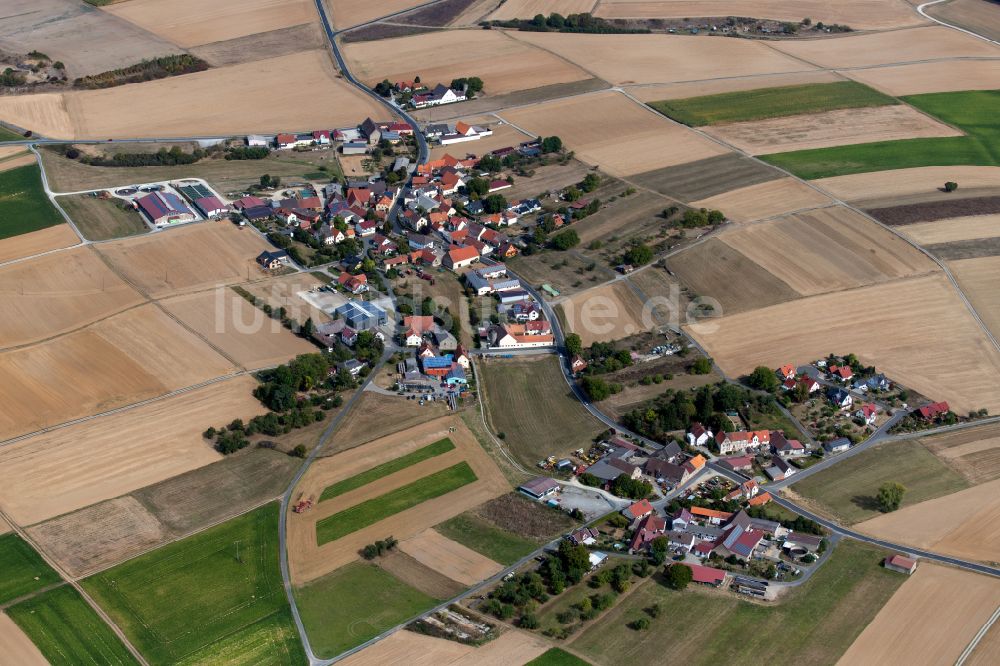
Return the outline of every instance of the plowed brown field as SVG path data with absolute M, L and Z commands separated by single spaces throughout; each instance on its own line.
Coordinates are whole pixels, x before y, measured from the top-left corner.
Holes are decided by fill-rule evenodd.
M 86 328 L 52 340 L 0 354 L 0 401 L 5 405 L 0 414 L 0 439 L 5 439 L 144 400 L 230 373 L 233 367 L 202 341 L 169 318 L 153 305 L 145 305 L 116 315 Z
M 392 39 L 346 44 L 342 51 L 356 77 L 372 85 L 385 79 L 391 81 L 410 80 L 419 75 L 424 84 L 431 86 L 441 83 L 448 85 L 455 77 L 478 76 L 484 81 L 484 94 L 495 95 L 591 78 L 589 74 L 560 58 L 513 39 L 498 31 L 468 30 L 448 30 Z
M 1000 396 L 995 389 L 995 378 L 1000 372 L 1000 358 L 945 277 L 937 274 L 852 290 L 836 292 L 715 319 L 706 324 L 688 327 L 729 376 L 743 375 L 759 365 L 778 367 L 785 363 L 801 364 L 820 358 L 836 349 L 838 353 L 856 353 L 863 363 L 873 365 L 906 386 L 935 399 L 947 400 L 958 413 L 985 407 L 995 413 L 1000 407 Z
M 115 313 L 143 302 L 143 297 L 112 272 L 90 248 L 86 247 L 48 255 L 0 268 L 0 310 L 5 314 L 0 320 L 0 349 L 54 337 L 60 334 L 86 325 Z
M 628 175 L 690 162 L 727 153 L 725 148 L 680 125 L 671 122 L 658 114 L 618 93 L 609 92 L 562 100 L 501 112 L 502 117 L 527 131 L 543 136 L 558 135 L 567 147 L 575 152 L 578 158 L 613 175 Z
M 796 214 L 762 223 L 732 228 L 719 236 L 721 240 L 761 266 L 804 296 L 863 286 L 903 277 L 937 271 L 938 267 L 933 261 L 902 239 L 848 208 L 836 206 Z
M 823 0 L 602 0 L 594 15 L 607 18 L 669 18 L 743 16 L 799 23 L 805 17 L 810 17 L 815 22 L 846 24 L 857 30 L 866 29 L 883 29 L 915 25 L 927 22 L 901 0 L 873 3 L 867 0 L 848 0 L 844 2 L 830 3 Z
M 141 290 L 156 298 L 254 279 L 264 277 L 254 258 L 270 246 L 256 234 L 239 230 L 232 225 L 222 222 L 194 225 L 136 238 L 98 245 L 98 252 L 103 255 L 133 283 Z
M 278 365 L 297 355 L 317 351 L 316 346 L 286 329 L 280 322 L 271 318 L 229 288 L 175 297 L 161 303 L 166 309 L 245 368 L 256 369 Z
M 1000 582 L 997 578 L 932 564 L 925 561 L 896 592 L 837 663 L 844 666 L 887 663 L 930 664 L 953 663 L 997 607 L 1000 596 Z
M 222 459 L 201 436 L 205 428 L 236 418 L 248 419 L 266 410 L 251 394 L 256 382 L 251 377 L 239 377 L 128 410 L 48 432 L 0 449 L 0 504 L 19 524 L 31 524 L 115 497 Z
M 32 256 L 53 250 L 70 247 L 77 244 L 81 241 L 66 223 L 55 226 L 5 239 L 0 240 L 0 263 Z
M 759 155 L 853 144 L 916 138 L 958 136 L 962 133 L 906 105 L 892 105 L 878 107 L 836 110 L 819 113 L 756 121 L 721 124 L 705 128 L 706 132 L 750 154 Z
M 502 565 L 444 536 L 432 529 L 428 529 L 400 543 L 399 548 L 419 562 L 438 571 L 449 578 L 465 585 L 470 586 L 487 579 L 503 569 Z
M 105 10 L 185 48 L 273 30 L 318 20 L 313 3 L 309 0 L 214 0 L 210 4 L 200 0 L 176 0 L 166 3 L 156 0 L 131 0 L 127 2 L 112 4 Z
M 832 199 L 793 177 L 779 179 L 735 189 L 691 204 L 695 207 L 723 210 L 729 220 L 735 222 L 744 222 L 765 219 L 796 211 L 828 205 L 832 203 Z
M 310 469 L 296 490 L 297 495 L 318 498 L 327 485 L 351 477 L 374 466 L 406 454 L 447 436 L 457 447 L 452 451 L 421 462 L 362 487 L 321 503 L 306 513 L 290 514 L 288 522 L 288 547 L 292 580 L 297 584 L 308 582 L 358 558 L 358 551 L 365 545 L 389 535 L 404 541 L 435 525 L 487 500 L 509 491 L 509 484 L 459 417 L 444 417 L 379 439 L 341 454 L 318 460 Z M 459 489 L 406 510 L 334 541 L 318 546 L 316 536 L 317 521 L 358 503 L 378 496 L 461 461 L 467 461 L 479 479 Z

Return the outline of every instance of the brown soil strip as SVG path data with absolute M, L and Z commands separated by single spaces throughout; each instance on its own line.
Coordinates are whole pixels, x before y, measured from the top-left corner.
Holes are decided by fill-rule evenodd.
M 376 560 L 376 564 L 403 582 L 435 599 L 442 600 L 450 599 L 456 596 L 464 590 L 465 586 L 449 578 L 440 572 L 427 566 L 404 552 L 398 550 Z
M 1000 213 L 1000 196 L 960 198 L 946 201 L 938 201 L 881 208 L 868 209 L 866 212 L 883 223 L 896 226 L 937 220 L 949 218 Z
M 679 165 L 637 174 L 631 177 L 630 181 L 676 199 L 687 202 L 704 199 L 732 190 L 762 183 L 784 177 L 780 171 L 755 161 L 745 156 L 731 153 Z

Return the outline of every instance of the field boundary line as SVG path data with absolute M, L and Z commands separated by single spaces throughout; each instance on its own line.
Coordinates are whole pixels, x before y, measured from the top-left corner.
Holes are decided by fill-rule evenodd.
M 42 185 L 48 199 L 64 219 L 73 231 L 80 239 L 82 244 L 89 244 L 89 242 L 82 233 L 71 218 L 56 200 L 56 198 L 50 186 L 41 155 L 34 144 L 29 144 L 28 148 L 34 154 L 39 169 Z
M 963 666 L 966 660 L 971 656 L 983 637 L 984 637 L 1000 617 L 1000 607 L 999 605 L 992 615 L 987 620 L 963 651 L 955 662 L 955 666 Z
M 0 347 L 0 353 L 13 352 L 28 349 L 35 346 L 44 344 L 88 329 L 117 316 L 145 306 L 153 303 L 150 301 L 147 300 L 131 305 L 84 324 L 48 337 L 7 347 Z
M 524 46 L 530 47 L 549 54 L 577 69 L 587 73 L 593 78 L 603 82 L 610 86 L 614 85 L 613 84 L 581 64 L 573 61 L 566 57 L 546 47 L 537 45 L 525 40 L 521 40 L 511 34 L 520 31 L 517 29 L 501 28 L 494 30 L 504 35 L 507 38 Z
M 71 579 L 59 563 L 52 559 L 26 531 L 12 520 L 4 511 L 0 508 L 0 518 L 8 523 L 13 531 L 37 552 L 42 559 L 58 573 L 65 583 L 74 588 L 98 616 L 116 635 L 126 648 L 142 666 L 150 666 L 144 657 L 130 641 L 123 631 L 89 594 L 78 581 Z

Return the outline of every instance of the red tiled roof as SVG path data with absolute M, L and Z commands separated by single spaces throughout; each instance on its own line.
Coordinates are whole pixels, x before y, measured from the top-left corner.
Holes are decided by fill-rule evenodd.
M 725 580 L 726 575 L 725 571 L 701 565 L 688 563 L 683 563 L 683 566 L 689 567 L 692 571 L 692 582 L 718 584 Z

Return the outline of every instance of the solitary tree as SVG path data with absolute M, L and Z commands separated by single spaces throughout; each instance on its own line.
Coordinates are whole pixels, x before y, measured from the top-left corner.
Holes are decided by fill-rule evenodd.
M 897 482 L 890 482 L 881 486 L 878 491 L 877 500 L 879 508 L 882 512 L 888 513 L 897 510 L 899 507 L 906 489 L 903 485 Z
M 949 192 L 955 191 L 958 187 L 958 183 L 951 181 L 949 181 L 944 184 L 944 191 Z

